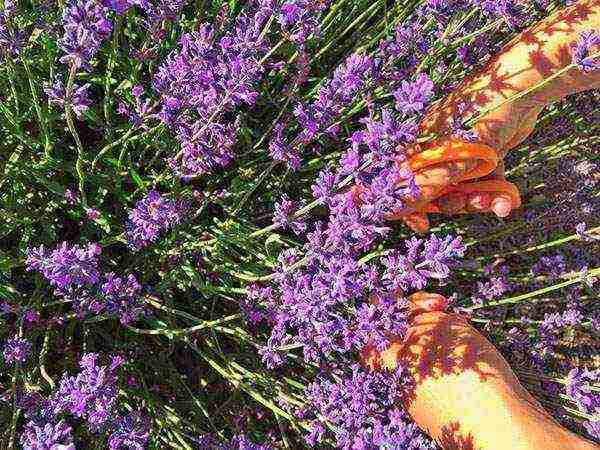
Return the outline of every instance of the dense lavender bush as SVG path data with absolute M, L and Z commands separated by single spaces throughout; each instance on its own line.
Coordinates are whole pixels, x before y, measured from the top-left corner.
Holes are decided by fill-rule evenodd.
M 506 157 L 506 167 L 523 194 L 524 207 L 505 220 L 486 215 L 455 217 L 431 216 L 433 232 L 419 237 L 391 217 L 421 194 L 406 161 L 415 146 L 426 139 L 419 125 L 425 113 L 522 29 L 567 2 L 467 1 L 264 0 L 195 2 L 183 0 L 87 0 L 31 2 L 4 0 L 0 9 L 0 347 L 0 448 L 61 448 L 158 449 L 175 447 L 223 450 L 301 448 L 385 449 L 437 449 L 400 406 L 413 381 L 405 367 L 374 373 L 359 364 L 359 354 L 369 348 L 383 350 L 406 333 L 409 323 L 409 295 L 422 289 L 441 293 L 504 352 L 525 384 L 557 418 L 582 435 L 599 440 L 597 356 L 599 269 L 597 146 L 599 92 L 589 91 L 556 103 L 542 113 L 535 133 Z M 570 49 L 573 66 L 585 72 L 597 69 L 598 34 L 590 29 Z M 454 117 L 450 132 L 458 139 L 478 141 L 465 117 Z

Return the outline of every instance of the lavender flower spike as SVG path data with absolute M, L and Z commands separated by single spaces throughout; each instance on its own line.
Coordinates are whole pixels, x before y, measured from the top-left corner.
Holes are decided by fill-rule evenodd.
M 33 421 L 31 421 L 26 424 L 23 432 L 21 436 L 21 443 L 23 450 L 57 449 L 66 450 L 76 450 L 72 439 L 72 428 L 64 422 L 38 424 Z
M 183 203 L 168 199 L 160 194 L 158 191 L 151 190 L 146 197 L 138 202 L 133 210 L 129 211 L 129 218 L 126 225 L 128 242 L 131 248 L 136 249 L 141 249 L 156 241 L 160 234 L 170 229 L 181 221 L 183 215 L 187 209 Z
M 22 364 L 26 362 L 29 353 L 31 349 L 31 343 L 27 340 L 23 338 L 17 337 L 12 339 L 7 340 L 5 344 L 4 349 L 3 355 L 5 363 L 9 366 L 17 364 Z
M 594 30 L 589 30 L 581 33 L 579 41 L 572 47 L 572 55 L 573 63 L 577 65 L 582 70 L 588 72 L 600 69 L 600 56 L 597 55 L 595 59 L 589 56 L 593 49 L 594 48 L 600 52 L 600 35 Z
M 75 83 L 71 97 L 71 107 L 78 119 L 82 119 L 84 114 L 92 103 L 88 93 L 89 84 L 80 85 Z M 48 96 L 48 100 L 49 104 L 56 104 L 59 108 L 64 109 L 66 93 L 65 86 L 62 78 L 58 77 L 52 84 L 47 82 L 44 83 L 43 88 L 44 93 Z
M 95 0 L 85 0 L 81 1 L 74 1 L 65 7 L 63 15 L 63 22 L 65 33 L 58 43 L 60 48 L 67 54 L 59 60 L 62 62 L 72 64 L 77 68 L 81 67 L 88 68 L 90 61 L 96 53 L 101 45 L 110 35 L 112 31 L 112 24 L 107 17 L 108 9 L 100 4 Z
M 67 291 L 71 288 L 94 284 L 98 282 L 100 274 L 98 267 L 101 248 L 97 243 L 91 243 L 84 247 L 77 245 L 69 246 L 65 241 L 54 250 L 48 251 L 42 246 L 28 250 L 26 263 L 28 272 L 34 270 L 40 272 L 50 284 L 56 287 L 59 293 Z

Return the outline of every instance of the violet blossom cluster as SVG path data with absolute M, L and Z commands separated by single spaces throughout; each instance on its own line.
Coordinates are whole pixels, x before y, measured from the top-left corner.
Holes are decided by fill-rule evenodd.
M 306 223 L 302 220 L 296 219 L 294 217 L 297 212 L 297 209 L 294 203 L 287 196 L 283 196 L 280 201 L 275 203 L 274 208 L 274 223 L 281 229 L 291 228 L 296 234 L 301 234 L 306 231 L 307 227 Z
M 28 340 L 20 337 L 16 337 L 7 340 L 4 345 L 3 354 L 4 361 L 7 366 L 21 365 L 25 363 L 31 350 L 32 345 Z
M 125 415 L 119 416 L 111 424 L 111 432 L 108 438 L 108 444 L 109 450 L 129 449 L 132 450 L 142 450 L 146 448 L 150 433 L 150 421 L 148 417 L 144 415 L 139 411 L 133 411 Z
M 65 7 L 63 14 L 64 34 L 57 44 L 66 55 L 61 58 L 61 62 L 70 64 L 76 68 L 82 67 L 88 69 L 90 62 L 102 44 L 110 35 L 112 31 L 112 24 L 108 18 L 108 9 L 96 0 L 83 0 L 79 1 L 73 1 Z
M 134 276 L 130 274 L 126 279 L 118 277 L 113 273 L 109 273 L 105 275 L 105 281 L 102 285 L 100 290 L 102 299 L 104 303 L 106 311 L 113 316 L 120 317 L 120 320 L 123 325 L 128 325 L 133 322 L 144 313 L 143 303 L 140 302 L 142 287 Z
M 23 450 L 56 449 L 67 450 L 75 450 L 75 446 L 73 442 L 72 427 L 64 421 L 61 420 L 56 422 L 37 423 L 34 421 L 28 421 L 25 425 L 20 438 L 20 442 Z
M 600 52 L 600 34 L 595 30 L 588 30 L 581 33 L 579 40 L 572 48 L 572 60 L 582 71 L 589 72 L 600 69 L 600 55 L 596 54 L 594 58 L 591 54 L 595 48 L 596 53 Z
M 208 449 L 213 450 L 274 450 L 273 447 L 257 444 L 253 442 L 245 435 L 241 434 L 234 436 L 228 444 L 223 444 L 211 434 L 207 433 L 199 437 L 195 442 L 197 450 L 204 450 Z
M 277 17 L 282 29 L 284 35 L 287 35 L 288 39 L 302 48 L 311 35 L 318 38 L 320 33 L 320 27 L 319 18 L 321 14 L 329 5 L 329 0 L 320 1 L 308 0 L 287 0 L 281 6 L 280 11 Z
M 76 244 L 71 246 L 66 242 L 62 242 L 53 250 L 46 250 L 44 246 L 28 250 L 26 263 L 28 271 L 39 271 L 49 283 L 56 288 L 57 294 L 65 293 L 74 288 L 97 284 L 100 278 L 99 263 L 99 257 L 102 251 L 100 245 L 93 243 L 88 244 L 84 247 Z
M 102 0 L 103 6 L 110 8 L 115 11 L 117 15 L 123 15 L 136 6 L 145 11 L 150 5 L 148 0 Z
M 0 10 L 0 61 L 3 61 L 8 58 L 12 58 L 19 55 L 26 41 L 26 36 L 25 32 L 12 26 L 9 21 L 16 13 L 16 6 L 10 2 L 5 2 L 4 10 Z
M 21 443 L 25 449 L 54 448 L 53 445 L 64 445 L 68 448 L 74 448 L 71 435 L 72 429 L 62 417 L 69 415 L 84 421 L 92 432 L 108 435 L 108 442 L 110 450 L 116 450 L 124 448 L 135 449 L 145 449 L 149 436 L 150 424 L 149 419 L 136 410 L 124 415 L 119 415 L 118 388 L 118 369 L 124 362 L 123 358 L 116 356 L 112 357 L 108 365 L 99 365 L 99 354 L 91 353 L 82 356 L 79 363 L 80 372 L 73 376 L 65 374 L 56 389 L 48 399 L 39 398 L 25 409 L 29 420 L 21 436 Z
M 155 190 L 151 190 L 146 197 L 136 203 L 135 207 L 128 213 L 128 220 L 125 225 L 129 246 L 133 249 L 138 250 L 146 247 L 157 240 L 161 234 L 169 230 L 176 225 L 180 223 L 184 215 L 187 211 L 187 205 L 181 201 L 172 200 Z
M 179 48 L 170 55 L 154 76 L 153 87 L 161 101 L 161 119 L 174 131 L 181 146 L 181 151 L 170 160 L 170 165 L 179 176 L 185 179 L 211 172 L 216 168 L 226 166 L 233 158 L 233 153 L 240 118 L 232 113 L 242 105 L 253 106 L 258 96 L 257 85 L 264 71 L 262 59 L 270 48 L 263 35 L 263 29 L 274 11 L 275 2 L 271 0 L 261 0 L 237 17 L 233 27 L 221 35 L 208 23 L 202 24 L 196 32 L 182 34 L 179 41 Z
M 97 431 L 103 428 L 111 419 L 117 404 L 117 369 L 122 365 L 123 361 L 121 357 L 114 357 L 109 366 L 102 366 L 98 364 L 98 355 L 93 353 L 82 356 L 79 364 L 81 371 L 75 376 L 63 376 L 58 388 L 51 398 L 52 410 L 55 415 L 66 412 L 87 421 L 92 431 Z
M 89 85 L 88 83 L 81 85 L 75 82 L 70 98 L 70 105 L 77 118 L 81 120 L 84 114 L 88 109 L 92 103 L 88 91 Z M 48 98 L 48 102 L 57 106 L 61 109 L 64 109 L 66 98 L 66 91 L 63 79 L 59 75 L 52 83 L 44 82 L 43 87 L 44 92 Z
M 127 118 L 135 126 L 147 129 L 146 120 L 157 117 L 154 111 L 154 108 L 149 99 L 143 99 L 143 86 L 137 85 L 132 88 L 132 94 L 134 101 L 133 107 L 121 101 L 118 106 L 118 113 Z
M 598 441 L 600 441 L 600 369 L 590 370 L 583 368 L 575 368 L 568 373 L 566 388 L 565 386 L 566 394 L 572 398 L 576 403 L 579 410 L 589 415 L 593 418 L 584 422 L 584 425 L 589 434 Z
M 333 428 L 336 448 L 347 450 L 359 449 L 364 450 L 389 449 L 400 450 L 432 450 L 438 447 L 423 434 L 415 424 L 410 421 L 407 413 L 394 405 L 402 399 L 403 390 L 402 386 L 406 384 L 406 378 L 400 369 L 390 376 L 384 373 L 371 373 L 358 364 L 353 364 L 350 369 L 350 373 L 333 381 L 327 376 L 320 377 L 308 386 L 306 391 L 308 403 L 298 414 L 301 418 L 311 420 L 312 430 L 307 439 L 307 444 L 312 448 L 318 448 L 326 434 L 326 430 L 317 417 L 324 416 Z
M 374 61 L 366 55 L 352 54 L 341 64 L 337 67 L 331 79 L 327 80 L 318 90 L 316 100 L 310 103 L 298 103 L 294 108 L 294 115 L 301 130 L 297 138 L 292 141 L 285 133 L 285 127 L 282 123 L 276 125 L 269 147 L 270 156 L 276 161 L 284 162 L 290 167 L 297 170 L 300 166 L 301 156 L 299 152 L 300 144 L 305 146 L 319 136 L 323 134 L 335 137 L 339 131 L 339 120 L 344 109 L 355 101 L 358 94 L 364 91 L 374 72 Z
M 46 250 L 44 246 L 29 249 L 26 264 L 27 270 L 40 272 L 50 284 L 55 287 L 55 294 L 70 302 L 78 316 L 83 317 L 87 314 L 97 315 L 104 312 L 114 317 L 119 317 L 122 324 L 126 325 L 132 323 L 144 314 L 142 287 L 133 275 L 129 275 L 126 279 L 121 278 L 112 273 L 103 274 L 99 268 L 101 248 L 97 243 L 91 243 L 84 247 L 63 242 L 53 250 Z

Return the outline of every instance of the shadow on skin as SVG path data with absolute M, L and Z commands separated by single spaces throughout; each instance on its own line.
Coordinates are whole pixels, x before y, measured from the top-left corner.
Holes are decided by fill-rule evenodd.
M 399 362 L 407 367 L 413 380 L 413 387 L 407 388 L 405 403 L 414 400 L 414 388 L 429 378 L 438 378 L 448 375 L 457 375 L 467 371 L 475 372 L 482 382 L 506 370 L 506 364 L 503 359 L 499 358 L 496 349 L 479 333 L 468 325 L 465 319 L 459 315 L 434 312 L 419 315 L 413 322 L 408 331 L 405 339 L 392 339 L 390 347 L 381 354 L 372 347 L 368 347 L 362 354 L 364 363 L 373 370 L 394 369 Z
M 495 391 L 499 386 L 506 386 L 500 390 L 510 390 L 510 396 L 543 416 L 549 416 L 540 403 L 523 388 L 506 361 L 488 340 L 459 315 L 440 312 L 425 312 L 413 318 L 405 339 L 394 339 L 386 351 L 380 353 L 370 346 L 362 354 L 362 362 L 372 370 L 393 370 L 398 366 L 405 367 L 411 381 L 404 386 L 405 392 L 402 402 L 416 421 L 446 449 L 473 449 L 474 438 L 467 432 L 461 432 L 457 420 L 461 411 L 450 411 L 457 400 L 460 407 L 470 407 L 469 392 L 482 393 L 479 398 L 495 407 L 495 396 L 487 397 L 483 392 Z M 431 385 L 435 391 L 429 393 Z
M 482 72 L 464 80 L 454 92 L 433 107 L 421 123 L 422 132 L 432 131 L 443 135 L 452 133 L 454 123 L 462 118 L 477 114 L 479 105 L 492 105 L 500 103 L 531 86 L 530 80 L 535 79 L 534 84 L 555 73 L 571 62 L 571 48 L 566 43 L 549 49 L 545 49 L 549 37 L 558 33 L 566 35 L 577 31 L 577 26 L 591 20 L 593 16 L 598 14 L 597 9 L 600 5 L 597 0 L 590 0 L 562 10 L 535 26 L 527 30 L 506 45 L 500 53 L 488 62 Z M 527 117 L 525 128 L 532 128 L 518 133 L 524 139 L 533 129 L 538 114 L 528 114 L 531 109 L 537 107 L 541 109 L 543 105 L 567 95 L 564 84 L 545 88 L 543 94 L 534 94 L 502 106 L 512 117 Z M 590 89 L 600 83 L 590 82 L 591 76 L 579 74 L 578 70 L 573 70 L 566 83 L 575 91 Z M 478 127 L 495 130 L 505 125 L 503 120 L 505 115 L 490 114 L 479 120 Z M 509 149 L 507 144 L 516 145 L 520 142 L 511 135 L 507 135 L 501 143 L 504 150 Z M 507 60 L 507 54 L 518 55 L 518 61 L 528 61 L 528 64 L 513 63 L 514 59 Z M 520 55 L 519 48 L 527 44 L 527 54 Z M 523 125 L 521 121 L 514 122 Z M 514 133 L 518 130 L 508 130 Z

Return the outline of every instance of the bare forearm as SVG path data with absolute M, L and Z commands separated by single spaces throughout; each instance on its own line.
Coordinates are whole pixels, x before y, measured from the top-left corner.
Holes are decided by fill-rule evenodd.
M 467 321 L 457 315 L 440 312 L 429 312 L 415 317 L 404 341 L 394 342 L 390 348 L 381 354 L 373 351 L 364 355 L 364 362 L 372 368 L 395 368 L 399 362 L 412 374 L 415 384 L 406 397 L 405 406 L 417 424 L 445 449 L 458 450 L 564 450 L 598 450 L 598 447 L 560 426 L 519 382 L 507 362 L 487 339 L 469 325 Z

